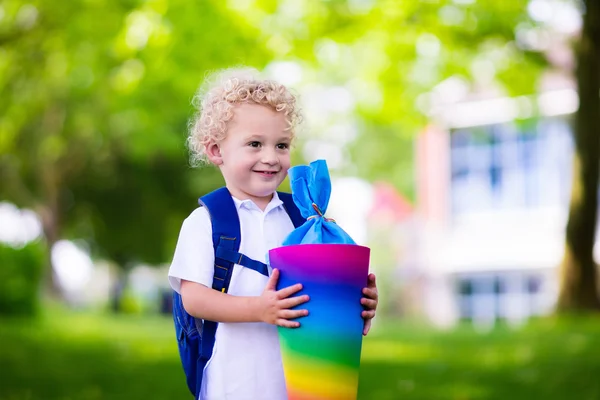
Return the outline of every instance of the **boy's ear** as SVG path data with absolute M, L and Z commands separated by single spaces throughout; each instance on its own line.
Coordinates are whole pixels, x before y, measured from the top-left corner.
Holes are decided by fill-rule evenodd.
M 210 162 L 216 165 L 221 165 L 223 162 L 221 152 L 219 147 L 217 143 L 212 142 L 205 146 L 205 153 L 207 156 Z

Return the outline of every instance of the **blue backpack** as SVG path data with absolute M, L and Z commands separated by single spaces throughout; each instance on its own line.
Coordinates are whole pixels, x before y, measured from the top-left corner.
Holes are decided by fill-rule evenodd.
M 234 263 L 244 267 L 252 269 L 268 277 L 268 269 L 264 263 L 251 259 L 245 255 L 239 253 L 240 239 L 240 223 L 236 207 L 228 190 L 223 187 L 203 196 L 199 200 L 199 204 L 208 210 L 211 220 L 213 245 L 215 256 L 215 262 L 212 289 L 227 293 L 233 270 Z M 199 399 L 204 368 L 212 355 L 218 322 L 197 319 L 187 313 L 184 309 L 180 293 L 173 292 L 173 315 L 180 356 L 189 389 L 196 399 Z M 291 194 L 277 192 L 293 224 L 297 228 L 306 221 L 294 203 Z

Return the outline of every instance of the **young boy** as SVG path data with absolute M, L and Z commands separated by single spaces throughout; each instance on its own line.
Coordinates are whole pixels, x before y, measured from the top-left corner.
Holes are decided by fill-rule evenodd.
M 275 268 L 268 278 L 253 270 L 235 265 L 227 294 L 212 289 L 214 256 L 211 221 L 206 208 L 198 207 L 183 223 L 169 274 L 169 280 L 173 289 L 181 294 L 185 310 L 196 318 L 219 322 L 212 357 L 205 368 L 200 398 L 204 400 L 283 400 L 287 398 L 279 345 L 277 326 L 295 328 L 301 325 L 295 319 L 309 314 L 306 309 L 290 309 L 310 300 L 307 295 L 292 297 L 303 288 L 300 284 L 276 290 L 279 273 Z M 241 232 L 240 253 L 264 263 L 268 250 L 279 246 L 294 227 L 276 192 L 290 168 L 290 148 L 294 139 L 295 129 L 301 117 L 294 97 L 286 87 L 276 82 L 262 79 L 252 70 L 228 70 L 209 80 L 208 86 L 201 89 L 194 100 L 200 100 L 199 111 L 191 127 L 188 142 L 195 159 L 209 162 L 219 167 L 238 212 Z M 374 275 L 370 273 L 361 303 L 365 309 L 362 313 L 365 323 L 363 334 L 367 334 L 377 306 L 378 294 Z

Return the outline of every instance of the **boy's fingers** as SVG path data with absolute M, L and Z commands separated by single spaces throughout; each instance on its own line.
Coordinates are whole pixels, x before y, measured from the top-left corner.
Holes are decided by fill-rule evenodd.
M 304 295 L 300 296 L 292 297 L 284 299 L 280 303 L 280 307 L 283 309 L 289 309 L 299 305 L 305 303 L 309 300 L 309 296 L 307 295 Z
M 374 300 L 378 300 L 378 292 L 376 289 L 372 289 L 368 287 L 367 288 L 363 288 L 362 293 L 367 297 Z
M 363 331 L 363 334 L 365 337 L 368 333 L 370 329 L 371 325 L 371 319 L 366 319 L 368 320 L 365 320 Z
M 308 310 L 302 309 L 304 310 L 283 310 L 279 313 L 279 317 L 283 319 L 289 320 L 299 318 L 308 315 Z
M 361 304 L 365 307 L 369 309 L 376 309 L 377 305 L 377 301 L 375 300 L 370 299 L 366 298 L 361 298 Z
M 375 287 L 376 285 L 376 278 L 375 274 L 372 273 L 368 275 L 368 286 L 371 287 Z
M 299 284 L 292 285 L 282 289 L 277 292 L 278 298 L 282 299 L 286 298 L 293 294 L 298 292 L 298 291 L 302 290 L 302 284 L 297 283 Z
M 292 328 L 296 328 L 300 326 L 300 323 L 296 321 L 290 321 L 286 319 L 278 319 L 276 322 L 277 325 L 283 327 Z
M 376 313 L 375 312 L 374 310 L 364 310 L 366 311 L 362 311 L 361 314 L 362 318 L 365 319 L 365 320 L 374 318 Z
M 271 276 L 270 276 L 266 285 L 265 289 L 270 290 L 276 290 L 277 283 L 279 275 L 279 270 L 277 269 L 273 269 Z

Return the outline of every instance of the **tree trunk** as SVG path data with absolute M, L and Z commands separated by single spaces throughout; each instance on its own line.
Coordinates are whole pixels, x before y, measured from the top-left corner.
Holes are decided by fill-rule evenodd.
M 47 259 L 46 272 L 43 281 L 43 291 L 45 296 L 54 300 L 63 300 L 63 295 L 59 280 L 53 265 L 51 256 L 53 245 L 59 240 L 59 227 L 57 211 L 51 205 L 38 211 L 41 217 L 44 235 L 46 240 L 47 248 Z
M 557 307 L 558 311 L 600 310 L 600 302 L 598 297 L 596 264 L 593 255 L 597 217 L 600 144 L 600 137 L 598 119 L 600 115 L 600 2 L 596 0 L 587 0 L 585 4 L 585 11 L 581 38 L 576 49 L 577 59 L 577 69 L 576 73 L 580 102 L 579 109 L 575 115 L 574 126 L 575 151 L 572 189 L 568 222 L 566 232 L 566 244 L 565 253 L 561 266 L 560 289 Z
M 60 163 L 61 155 L 52 152 L 37 150 L 40 155 L 39 165 L 37 173 L 38 182 L 42 195 L 43 203 L 38 211 L 41 217 L 43 230 L 47 243 L 47 267 L 44 279 L 44 294 L 48 297 L 55 300 L 64 300 L 63 292 L 53 264 L 51 255 L 54 244 L 61 238 L 61 203 L 60 194 L 63 177 L 61 173 Z M 65 109 L 55 104 L 47 109 L 42 119 L 43 123 L 41 129 L 43 129 L 42 142 L 41 147 L 52 136 L 57 136 L 63 133 L 65 117 Z

